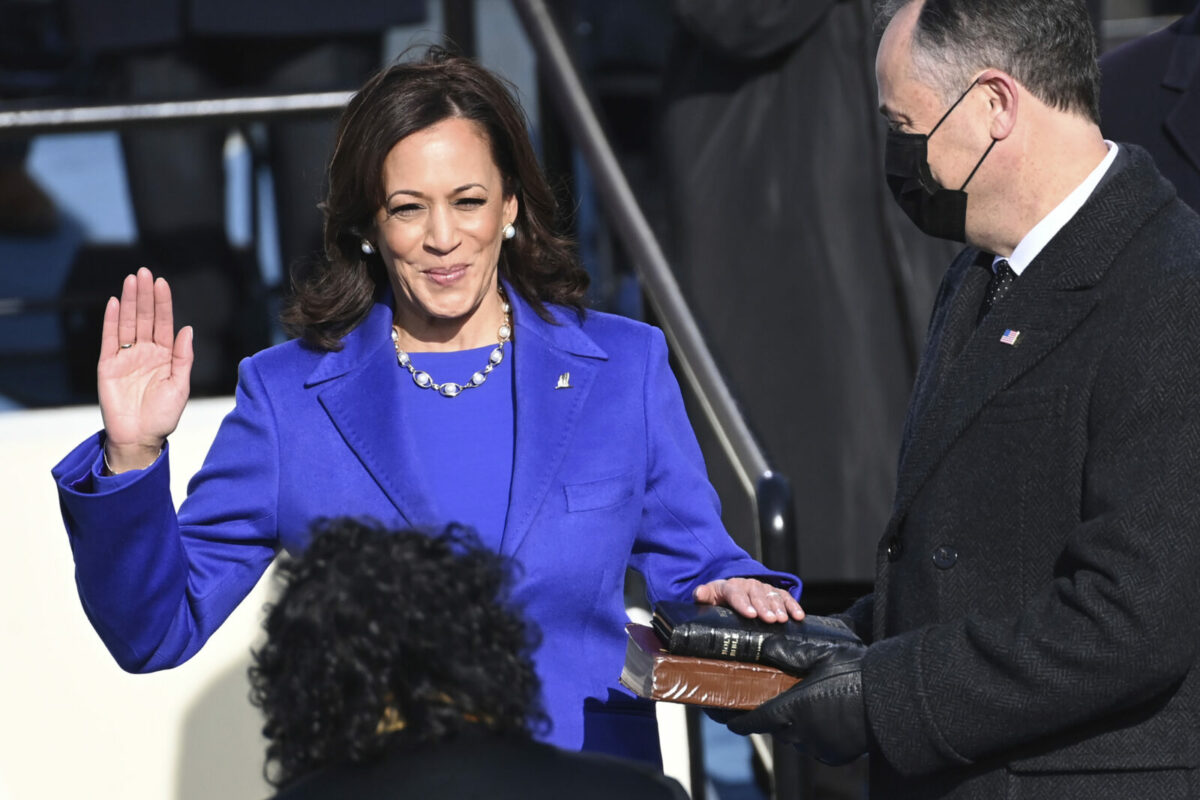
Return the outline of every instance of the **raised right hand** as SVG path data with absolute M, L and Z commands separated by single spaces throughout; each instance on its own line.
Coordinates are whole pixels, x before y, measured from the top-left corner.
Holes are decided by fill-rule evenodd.
M 115 473 L 148 467 L 159 454 L 167 436 L 175 430 L 187 401 L 190 390 L 190 374 L 193 361 L 192 327 L 185 327 L 175 336 L 170 288 L 163 278 L 155 280 L 149 269 L 143 268 L 125 278 L 120 299 L 110 298 L 105 310 L 97 374 L 99 399 L 106 434 L 105 453 L 109 468 Z

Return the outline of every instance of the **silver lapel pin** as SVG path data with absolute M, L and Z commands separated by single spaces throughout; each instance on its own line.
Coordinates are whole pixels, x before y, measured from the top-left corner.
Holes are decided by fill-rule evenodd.
M 555 389 L 567 389 L 572 388 L 570 382 L 570 372 L 566 372 L 559 375 Z

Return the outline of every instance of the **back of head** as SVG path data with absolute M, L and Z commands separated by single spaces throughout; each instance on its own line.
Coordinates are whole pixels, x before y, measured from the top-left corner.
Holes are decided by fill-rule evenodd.
M 500 735 L 525 737 L 544 720 L 537 702 L 540 686 L 531 661 L 531 633 L 522 616 L 504 605 L 510 579 L 509 564 L 461 529 L 450 528 L 438 535 L 390 530 L 373 523 L 343 518 L 317 522 L 309 548 L 299 558 L 282 560 L 277 573 L 284 589 L 265 620 L 267 643 L 254 653 L 251 699 L 266 715 L 268 780 L 279 786 L 323 767 L 366 760 L 396 744 L 437 742 L 451 738 L 468 726 L 482 726 Z
M 1099 122 L 1099 73 L 1095 35 L 1084 0 L 883 0 L 878 7 L 878 21 L 882 29 L 900 9 L 914 2 L 923 3 L 913 33 L 913 62 L 927 84 L 939 88 L 947 105 L 955 99 L 981 70 L 994 67 L 1010 75 L 1047 106 Z

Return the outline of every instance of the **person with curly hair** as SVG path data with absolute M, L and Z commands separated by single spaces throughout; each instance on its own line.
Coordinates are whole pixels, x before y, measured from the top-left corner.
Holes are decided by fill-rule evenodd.
M 531 732 L 547 723 L 539 702 L 539 682 L 531 657 L 536 631 L 510 603 L 513 563 L 483 546 L 471 531 L 452 525 L 435 535 L 387 528 L 375 522 L 345 517 L 314 522 L 311 544 L 300 557 L 282 559 L 276 573 L 282 591 L 264 621 L 267 642 L 254 652 L 251 701 L 264 712 L 268 781 L 282 789 L 276 800 L 313 800 L 346 797 L 426 798 L 431 796 L 510 798 L 686 798 L 681 786 L 646 766 L 605 756 L 571 753 L 532 740 Z
M 551 727 L 539 736 L 559 746 L 660 761 L 654 709 L 618 686 L 625 648 L 624 576 L 631 567 L 645 576 L 649 601 L 698 599 L 774 622 L 801 616 L 798 579 L 760 565 L 728 537 L 658 329 L 635 321 L 584 309 L 587 276 L 555 226 L 555 199 L 536 160 L 523 113 L 503 81 L 471 60 L 435 50 L 416 60 L 399 62 L 378 73 L 351 99 L 340 120 L 324 209 L 326 259 L 295 280 L 295 292 L 284 318 L 298 337 L 242 361 L 236 402 L 177 513 L 169 491 L 167 440 L 185 408 L 192 360 L 191 329 L 174 330 L 170 287 L 143 268 L 107 306 L 98 375 L 104 430 L 85 441 L 53 469 L 76 564 L 77 586 L 89 618 L 121 667 L 143 673 L 178 665 L 196 652 L 252 587 L 280 549 L 300 551 L 311 519 L 353 514 L 425 530 L 458 521 L 478 531 L 485 545 L 523 565 L 513 594 L 544 635 L 535 659 Z

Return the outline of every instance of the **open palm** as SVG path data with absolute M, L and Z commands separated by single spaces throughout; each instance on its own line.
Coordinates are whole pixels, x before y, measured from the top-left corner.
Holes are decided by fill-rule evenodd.
M 163 278 L 155 279 L 147 268 L 125 278 L 120 299 L 110 298 L 105 310 L 98 367 L 98 393 L 106 435 L 106 457 L 111 469 L 116 472 L 148 466 L 157 456 L 167 436 L 175 430 L 189 396 L 191 367 L 193 362 L 192 330 L 189 326 L 175 334 L 170 287 Z

